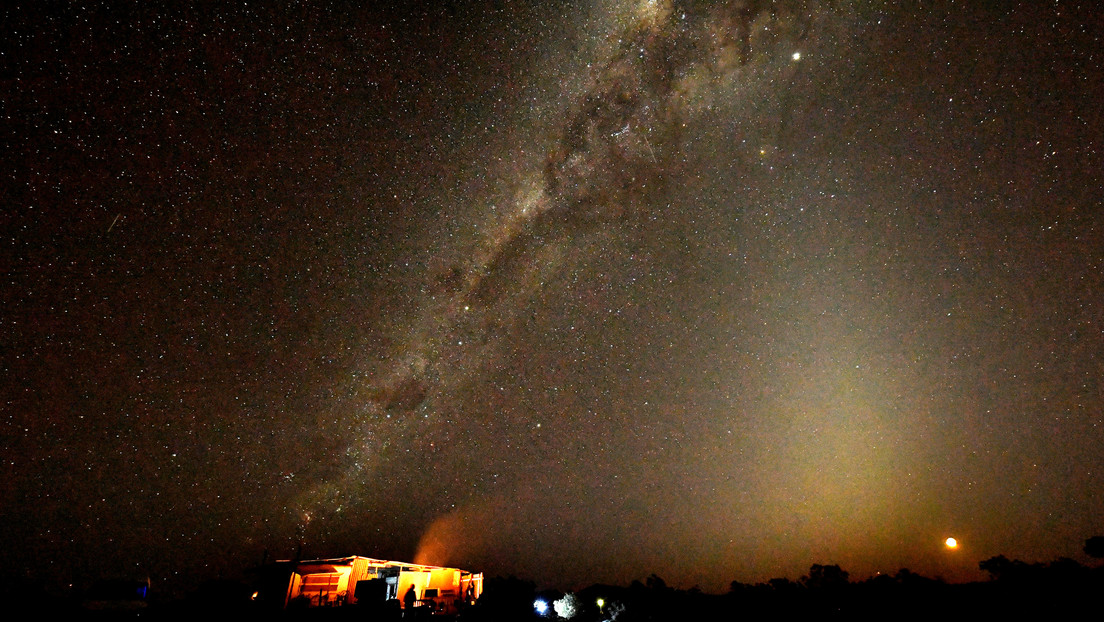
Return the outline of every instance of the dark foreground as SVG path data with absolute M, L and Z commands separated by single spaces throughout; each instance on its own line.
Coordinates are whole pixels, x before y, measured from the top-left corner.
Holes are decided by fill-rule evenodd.
M 848 573 L 835 566 L 813 565 L 808 575 L 796 581 L 781 578 L 754 585 L 732 583 L 729 593 L 719 595 L 671 588 L 655 575 L 626 587 L 596 585 L 571 593 L 536 590 L 532 582 L 511 578 L 488 578 L 482 599 L 456 616 L 402 616 L 396 601 L 384 606 L 285 611 L 275 599 L 258 598 L 250 586 L 224 582 L 209 584 L 180 600 L 159 600 L 154 594 L 148 599 L 112 602 L 35 598 L 33 594 L 9 595 L 8 604 L 20 608 L 29 603 L 41 613 L 60 613 L 71 619 L 121 620 L 126 619 L 175 620 L 229 619 L 398 621 L 415 619 L 447 622 L 571 620 L 575 622 L 779 619 L 883 620 L 888 619 L 953 619 L 1075 615 L 1099 611 L 1104 590 L 1104 568 L 1090 568 L 1068 559 L 1045 564 L 1027 564 L 1000 557 L 983 563 L 993 580 L 975 583 L 949 584 L 904 570 L 858 582 L 849 581 Z M 538 601 L 547 606 L 544 614 L 538 613 Z

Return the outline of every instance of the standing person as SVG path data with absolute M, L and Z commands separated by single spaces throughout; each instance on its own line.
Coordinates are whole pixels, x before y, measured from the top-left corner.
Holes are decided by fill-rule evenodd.
M 415 586 L 411 585 L 403 597 L 404 609 L 404 617 L 413 618 L 414 614 L 413 610 L 417 599 L 417 594 Z

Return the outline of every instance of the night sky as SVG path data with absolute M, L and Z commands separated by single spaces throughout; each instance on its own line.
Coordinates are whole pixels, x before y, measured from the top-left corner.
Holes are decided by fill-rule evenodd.
M 1104 18 L 1091 2 L 850 2 L 825 0 L 471 2 L 402 4 L 26 2 L 0 9 L 0 199 L 0 516 L 3 572 L 58 586 L 122 575 L 187 586 L 275 558 L 360 555 L 458 566 L 565 588 L 661 576 L 671 585 L 721 591 L 731 582 L 800 576 L 812 563 L 839 564 L 857 578 L 903 568 L 952 580 L 979 579 L 978 561 L 999 554 L 1035 562 L 1073 556 L 1104 526 Z

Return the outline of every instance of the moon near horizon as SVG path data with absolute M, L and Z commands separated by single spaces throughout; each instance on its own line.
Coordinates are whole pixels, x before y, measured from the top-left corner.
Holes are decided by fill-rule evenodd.
M 945 545 L 947 549 L 958 549 L 958 541 L 953 537 L 948 537 L 945 541 Z

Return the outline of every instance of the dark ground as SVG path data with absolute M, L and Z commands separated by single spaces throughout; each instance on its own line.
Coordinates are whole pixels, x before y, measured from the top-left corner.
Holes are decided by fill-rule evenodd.
M 1104 567 L 1089 567 L 1068 559 L 1031 564 L 999 556 L 980 563 L 992 578 L 985 582 L 951 584 L 918 575 L 905 569 L 854 583 L 840 566 L 814 564 L 807 575 L 795 580 L 780 578 L 753 585 L 734 582 L 726 595 L 670 588 L 656 574 L 627 586 L 594 585 L 573 593 L 538 591 L 532 582 L 512 577 L 487 579 L 481 601 L 456 617 L 420 617 L 414 619 L 481 621 L 529 621 L 570 619 L 579 622 L 617 621 L 622 622 L 679 620 L 808 619 L 948 619 L 1074 616 L 1097 610 L 1104 590 Z M 189 620 L 205 618 L 273 618 L 287 620 L 400 620 L 402 616 L 386 607 L 371 610 L 359 607 L 297 611 L 280 610 L 278 595 L 258 593 L 258 586 L 236 581 L 211 581 L 182 599 L 164 599 L 151 589 L 148 599 L 92 601 L 88 594 L 48 595 L 16 580 L 4 581 L 8 606 L 24 610 L 28 604 L 44 613 L 51 610 L 78 619 L 116 620 L 121 619 Z M 570 602 L 574 610 L 570 616 L 556 616 L 552 604 Z M 533 607 L 538 599 L 548 604 L 546 615 L 539 615 Z

